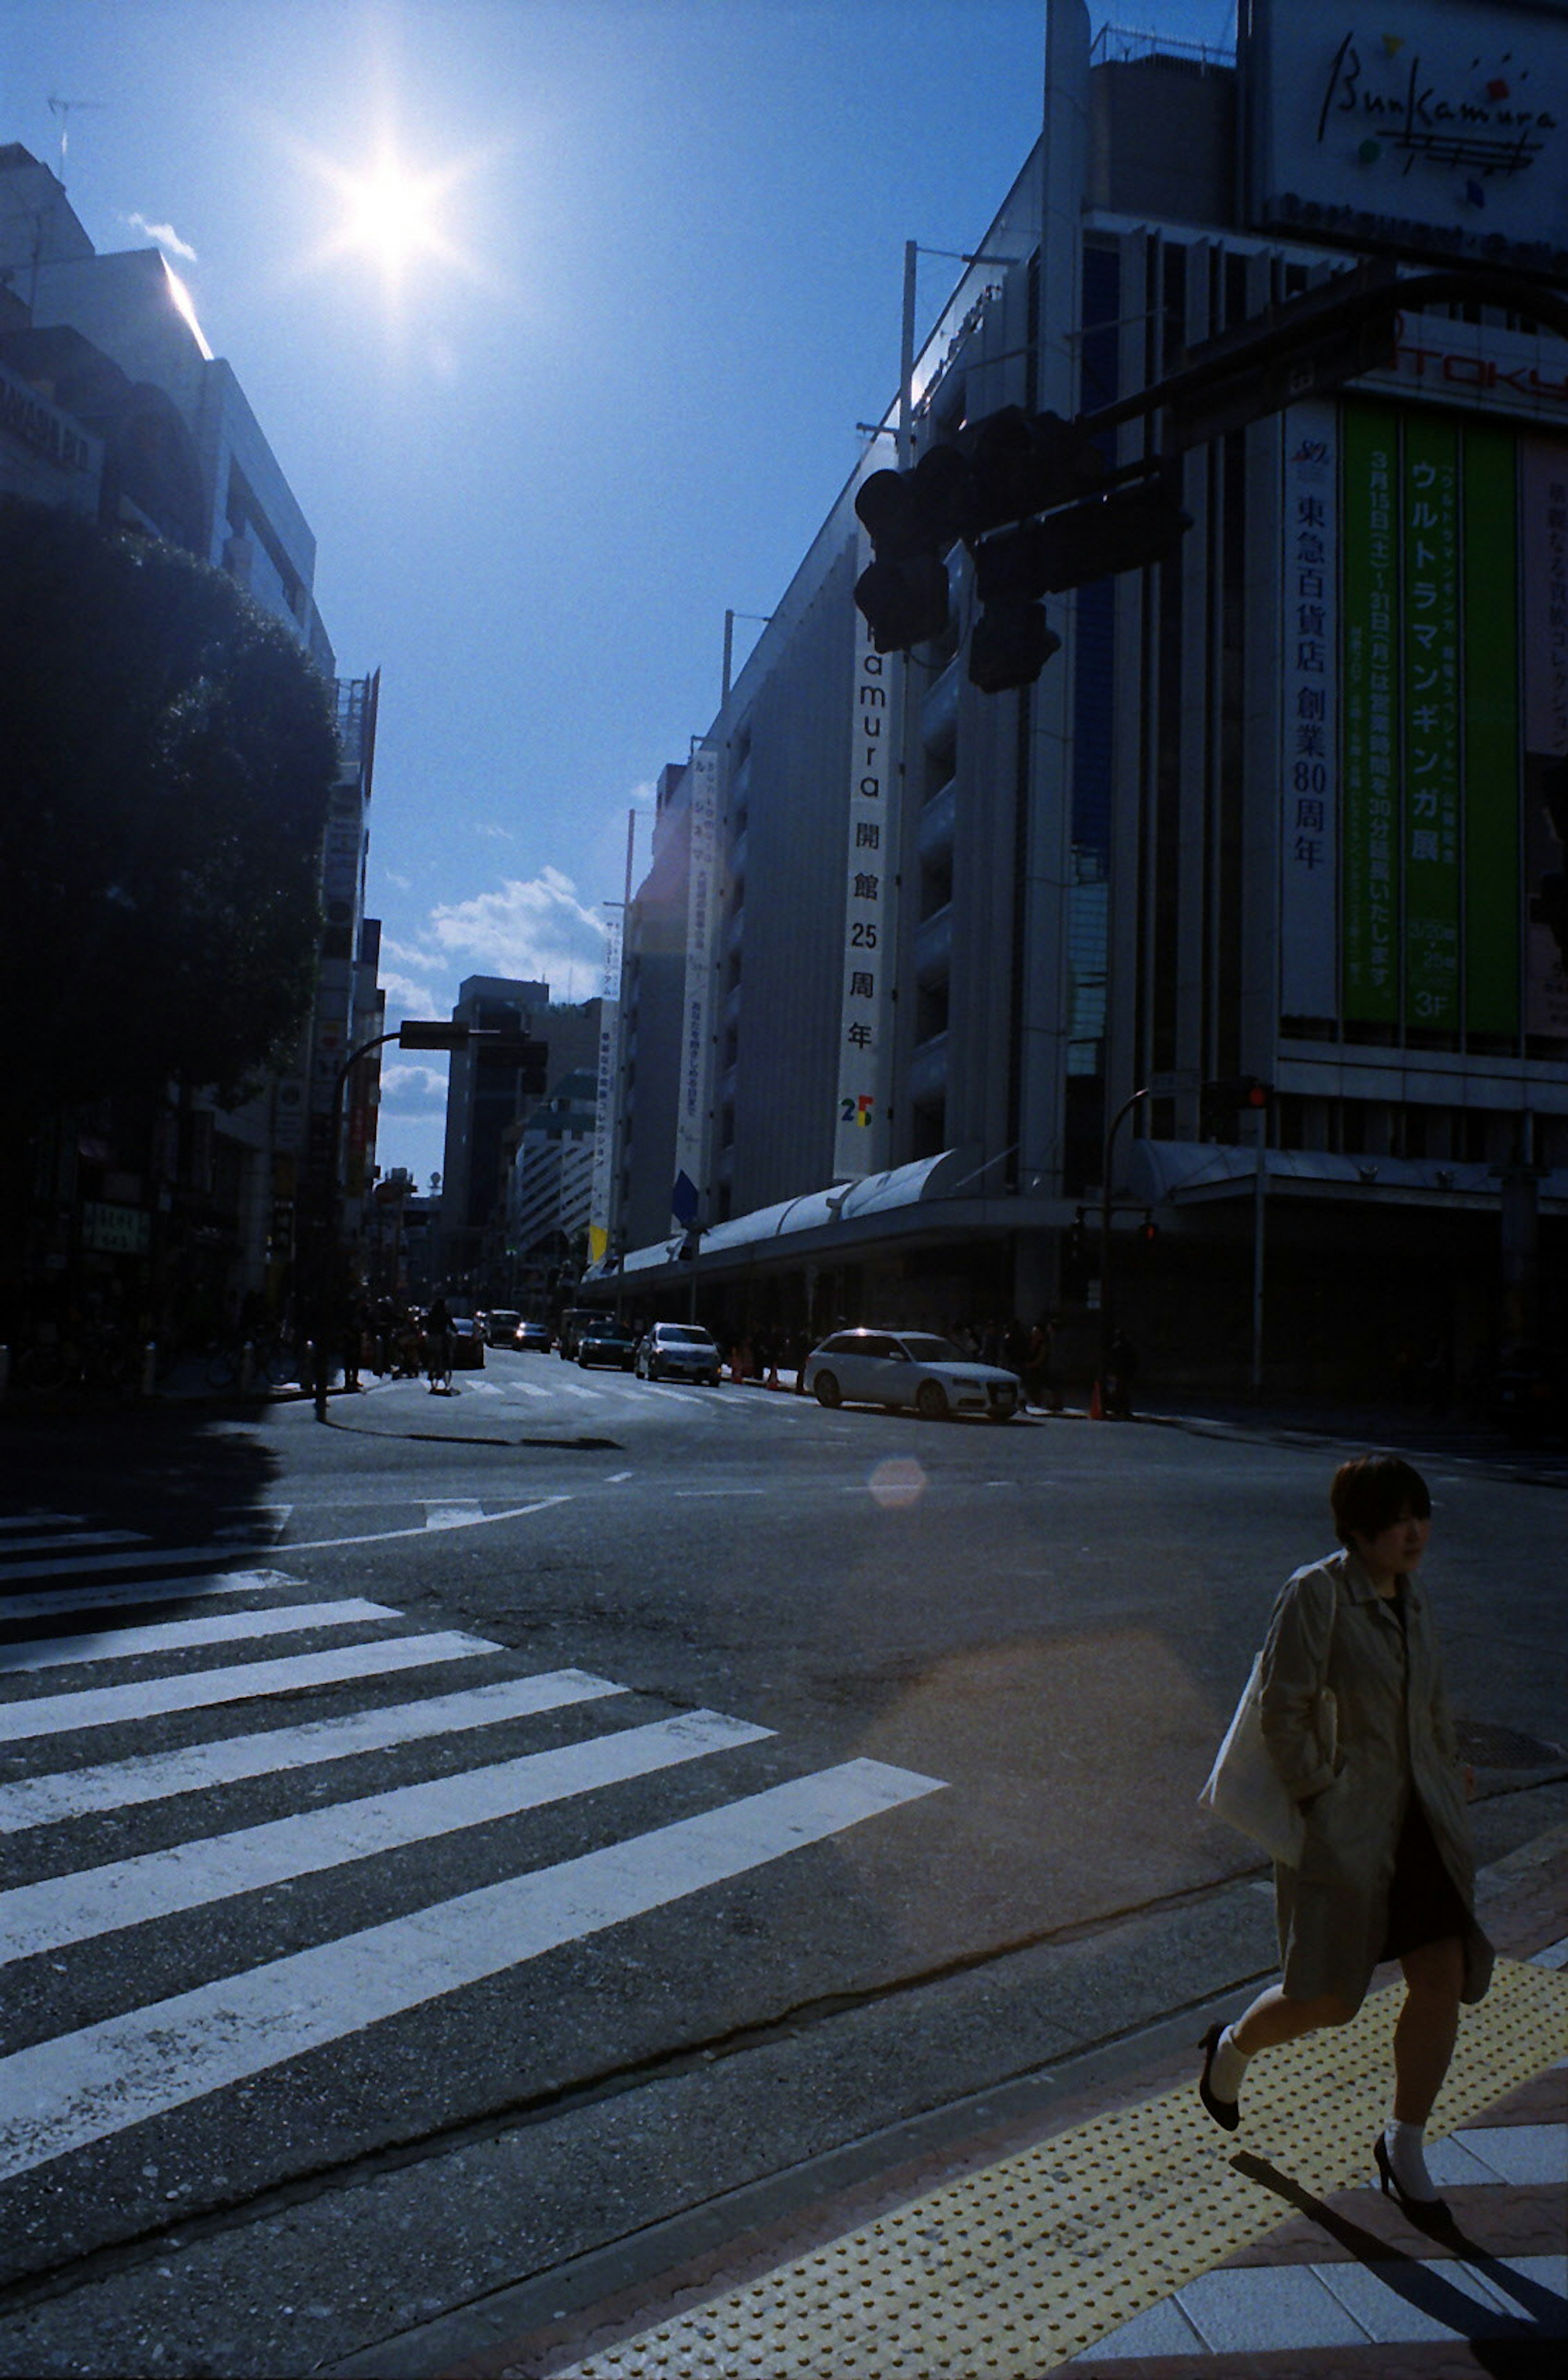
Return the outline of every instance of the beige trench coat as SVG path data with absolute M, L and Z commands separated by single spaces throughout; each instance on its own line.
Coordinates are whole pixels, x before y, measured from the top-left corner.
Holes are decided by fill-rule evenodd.
M 1299 1868 L 1275 1867 L 1276 1903 L 1286 1997 L 1301 2000 L 1331 1992 L 1355 2009 L 1365 1997 L 1386 1935 L 1389 1891 L 1400 1834 L 1412 1792 L 1418 1796 L 1438 1850 L 1470 1916 L 1465 1937 L 1465 2001 L 1480 2000 L 1490 1978 L 1493 1951 L 1474 1920 L 1474 1860 L 1461 1766 L 1426 1590 L 1414 1579 L 1405 1580 L 1405 1628 L 1353 1552 L 1342 1550 L 1293 1574 L 1277 1599 L 1263 1653 L 1261 1717 L 1265 1742 L 1282 1780 L 1304 1808 L 1306 1840 Z M 1331 1762 L 1322 1736 L 1319 1694 L 1326 1685 L 1336 1700 L 1337 1743 Z

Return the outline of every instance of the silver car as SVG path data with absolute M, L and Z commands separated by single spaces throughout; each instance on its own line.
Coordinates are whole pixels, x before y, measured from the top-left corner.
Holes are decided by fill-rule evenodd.
M 836 1332 L 810 1354 L 806 1366 L 806 1386 L 824 1406 L 836 1407 L 843 1402 L 875 1403 L 891 1410 L 911 1407 L 926 1419 L 940 1419 L 972 1412 L 996 1422 L 1009 1420 L 1021 1405 L 1021 1384 L 1014 1372 L 969 1360 L 945 1337 L 924 1331 L 888 1331 L 864 1328 Z
M 657 1323 L 647 1331 L 638 1346 L 635 1366 L 637 1376 L 645 1379 L 681 1378 L 718 1385 L 721 1375 L 721 1356 L 716 1343 L 706 1330 L 695 1325 Z

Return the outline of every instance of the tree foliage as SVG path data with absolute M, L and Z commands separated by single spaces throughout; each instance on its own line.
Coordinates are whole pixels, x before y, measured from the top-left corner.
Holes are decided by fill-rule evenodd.
M 164 543 L 108 535 L 84 520 L 15 499 L 0 501 L 0 998 L 7 1021 L 14 1120 L 175 1075 L 232 1094 L 298 1029 L 307 1013 L 320 932 L 319 854 L 337 754 L 331 688 L 298 644 L 221 574 Z

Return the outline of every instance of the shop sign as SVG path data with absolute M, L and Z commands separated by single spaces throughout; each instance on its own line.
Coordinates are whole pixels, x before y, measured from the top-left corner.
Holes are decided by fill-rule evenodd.
M 1568 23 L 1538 8 L 1465 0 L 1380 0 L 1376 11 L 1355 5 L 1302 6 L 1301 0 L 1254 0 L 1238 50 L 1251 128 L 1247 175 L 1253 221 L 1354 243 L 1535 269 L 1558 269 L 1568 258 Z
M 98 1253 L 138 1256 L 147 1253 L 150 1243 L 150 1214 L 144 1209 L 100 1202 L 84 1202 L 81 1211 L 81 1244 L 84 1249 Z

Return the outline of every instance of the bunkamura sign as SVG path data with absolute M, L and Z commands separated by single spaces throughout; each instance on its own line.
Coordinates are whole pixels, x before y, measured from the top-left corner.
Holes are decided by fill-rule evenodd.
M 711 1071 L 713 943 L 717 922 L 718 754 L 711 747 L 699 746 L 694 750 L 687 771 L 689 790 L 689 854 L 687 921 L 679 1086 L 674 1172 L 676 1180 L 684 1173 L 699 1191 L 707 1184 Z
M 876 652 L 869 624 L 856 608 L 846 831 L 843 975 L 833 1172 L 837 1180 L 859 1179 L 884 1169 L 888 1161 L 887 1082 L 890 1060 L 893 951 L 894 822 L 897 713 L 902 665 L 895 657 Z M 857 577 L 871 560 L 870 542 L 862 528 L 856 560 Z
M 1253 221 L 1406 252 L 1543 268 L 1568 264 L 1568 18 L 1562 11 L 1492 0 L 1253 0 L 1239 46 L 1248 121 L 1247 188 Z

